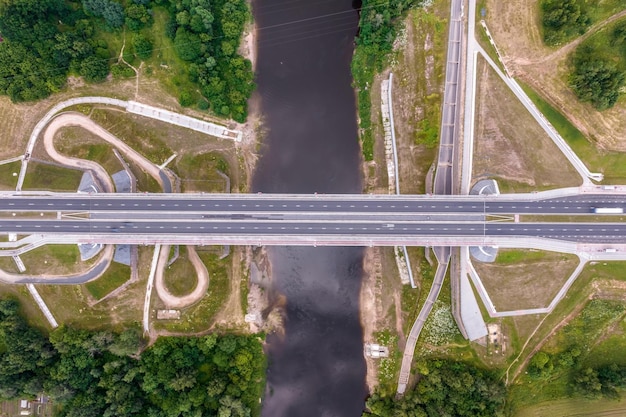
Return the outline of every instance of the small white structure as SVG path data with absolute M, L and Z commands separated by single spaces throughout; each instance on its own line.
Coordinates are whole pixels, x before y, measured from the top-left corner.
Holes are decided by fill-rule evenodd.
M 181 314 L 180 310 L 175 310 L 172 309 L 168 310 L 157 310 L 157 319 L 160 320 L 176 320 L 180 319 L 181 315 Z
M 364 352 L 366 357 L 370 357 L 375 359 L 389 357 L 389 351 L 386 346 L 382 346 L 378 344 L 365 344 Z

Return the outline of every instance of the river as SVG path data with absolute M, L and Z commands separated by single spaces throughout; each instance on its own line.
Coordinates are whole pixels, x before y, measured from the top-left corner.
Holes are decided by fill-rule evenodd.
M 253 0 L 253 9 L 257 28 L 257 92 L 267 134 L 263 141 L 252 187 L 255 192 L 295 193 L 360 193 L 362 189 L 360 149 L 358 145 L 355 102 L 350 67 L 358 18 L 350 0 Z M 269 365 L 267 375 L 267 387 L 262 413 L 263 417 L 356 417 L 361 415 L 366 395 L 363 335 L 359 317 L 359 294 L 362 276 L 363 248 L 271 247 L 268 252 L 272 267 L 274 290 L 286 296 L 284 337 L 269 335 L 268 340 Z

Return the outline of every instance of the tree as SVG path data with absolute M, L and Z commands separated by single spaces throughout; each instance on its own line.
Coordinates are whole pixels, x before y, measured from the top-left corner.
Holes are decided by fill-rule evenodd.
M 133 31 L 137 31 L 146 26 L 152 24 L 152 16 L 150 12 L 146 6 L 141 4 L 130 4 L 125 10 L 125 22 L 128 28 Z
M 181 27 L 176 31 L 176 35 L 174 39 L 175 50 L 180 58 L 186 61 L 194 61 L 202 55 L 202 46 L 198 35 L 187 31 Z
M 532 358 L 528 367 L 528 373 L 533 377 L 543 377 L 550 374 L 553 368 L 553 363 L 552 363 L 550 355 L 542 351 L 538 351 Z
M 574 377 L 574 389 L 581 394 L 586 397 L 591 398 L 600 398 L 602 395 L 602 385 L 599 380 L 597 372 L 593 369 L 588 367 L 577 373 Z
M 597 59 L 592 56 L 589 56 L 584 53 L 578 53 L 574 60 L 574 67 L 572 75 L 570 77 L 570 85 L 574 92 L 581 101 L 586 102 L 590 102 L 597 110 L 603 110 L 612 107 L 618 99 L 621 87 L 624 85 L 625 77 L 623 72 L 619 70 L 613 62 L 603 59 Z
M 584 33 L 591 23 L 591 20 L 586 11 L 582 9 L 578 0 L 543 0 L 541 3 L 542 21 L 544 32 L 544 42 L 549 45 L 557 45 L 569 38 L 575 35 L 580 35 Z
M 152 55 L 153 51 L 152 41 L 143 35 L 139 33 L 133 35 L 132 40 L 132 44 L 138 57 L 143 60 L 149 59 Z
M 95 56 L 91 56 L 86 59 L 81 63 L 80 70 L 80 75 L 84 77 L 89 82 L 96 82 L 103 81 L 107 76 L 109 72 L 109 64 L 107 60 L 99 59 Z
M 111 0 L 82 0 L 83 8 L 86 14 L 96 17 L 103 17 L 108 27 L 113 28 L 113 29 L 121 27 L 124 23 L 124 10 L 121 4 Z
M 19 305 L 15 300 L 0 300 L 0 398 L 15 398 L 21 396 L 30 396 L 38 394 L 41 389 L 41 381 L 45 379 L 44 375 L 47 367 L 54 361 L 56 353 L 48 341 L 38 330 L 31 328 L 19 314 Z

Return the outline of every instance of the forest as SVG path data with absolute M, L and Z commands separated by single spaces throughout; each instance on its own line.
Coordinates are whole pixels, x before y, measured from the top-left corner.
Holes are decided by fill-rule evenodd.
M 131 67 L 120 67 L 116 64 L 120 51 L 114 51 L 106 40 L 110 35 L 119 38 L 131 32 L 133 55 L 142 60 L 148 60 L 153 54 L 153 40 L 145 29 L 153 24 L 154 8 L 158 7 L 168 11 L 167 33 L 154 35 L 170 37 L 180 62 L 181 69 L 205 99 L 197 103 L 202 110 L 210 109 L 217 115 L 244 121 L 247 115 L 247 101 L 254 87 L 251 63 L 237 53 L 244 27 L 251 17 L 245 0 L 88 0 L 7 0 L 0 3 L 0 94 L 8 95 L 13 102 L 34 101 L 64 89 L 68 75 L 80 76 L 89 82 L 103 82 L 111 71 L 114 75 L 127 74 Z M 183 91 L 178 99 L 185 107 L 196 103 L 189 91 Z
M 29 326 L 19 312 L 19 303 L 10 299 L 0 300 L 0 399 L 32 397 L 43 391 L 50 396 L 56 408 L 56 415 L 63 417 L 190 416 L 247 417 L 258 414 L 264 381 L 265 361 L 259 337 L 252 335 L 220 335 L 212 334 L 200 337 L 162 337 L 146 349 L 139 329 L 132 328 L 118 334 L 110 331 L 86 331 L 63 326 L 56 329 L 47 337 L 37 330 Z
M 505 385 L 492 373 L 461 362 L 442 359 L 437 359 L 419 364 L 420 377 L 416 387 L 408 392 L 398 401 L 375 393 L 367 402 L 367 411 L 362 417 L 437 417 L 441 416 L 468 417 L 497 417 L 505 415 L 504 407 L 506 395 Z

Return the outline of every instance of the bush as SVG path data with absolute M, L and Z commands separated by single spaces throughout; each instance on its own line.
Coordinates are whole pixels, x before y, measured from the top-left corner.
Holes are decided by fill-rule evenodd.
M 190 91 L 186 90 L 184 90 L 180 93 L 179 100 L 180 106 L 187 107 L 191 106 L 194 102 L 193 95 Z

